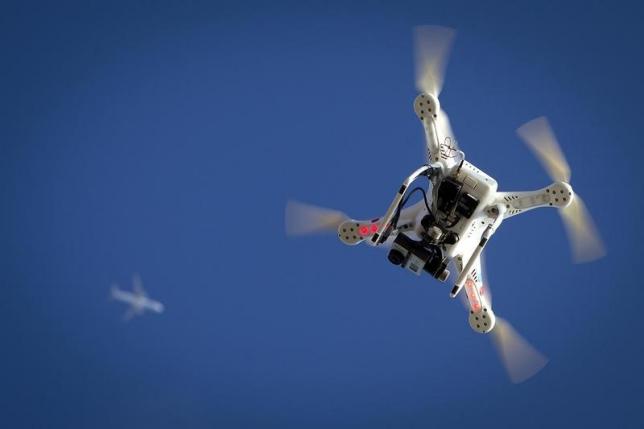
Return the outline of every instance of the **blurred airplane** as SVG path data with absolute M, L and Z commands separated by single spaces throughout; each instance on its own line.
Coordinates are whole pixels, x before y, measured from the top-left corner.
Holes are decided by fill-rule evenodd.
M 131 292 L 119 289 L 118 284 L 113 284 L 111 287 L 111 298 L 128 304 L 131 306 L 124 315 L 122 320 L 127 321 L 138 315 L 142 315 L 147 310 L 160 314 L 164 311 L 164 306 L 161 302 L 153 300 L 148 297 L 143 287 L 140 275 L 136 274 L 133 277 L 133 291 Z

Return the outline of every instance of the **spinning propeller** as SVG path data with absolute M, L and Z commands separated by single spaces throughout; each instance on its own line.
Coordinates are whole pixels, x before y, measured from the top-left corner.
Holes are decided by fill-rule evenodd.
M 574 261 L 579 263 L 592 261 L 605 255 L 605 251 L 600 236 L 585 205 L 579 195 L 575 193 L 574 197 L 569 205 L 561 209 L 560 213 L 564 222 L 570 242 Z M 570 168 L 548 122 L 545 117 L 540 117 L 525 124 L 518 129 L 517 133 L 531 149 L 547 171 L 552 180 L 569 183 L 571 175 Z
M 414 34 L 416 67 L 416 85 L 418 90 L 425 93 L 430 94 L 438 98 L 442 89 L 445 71 L 449 54 L 455 33 L 454 29 L 436 26 L 420 26 L 415 28 Z
M 490 332 L 492 339 L 501 360 L 512 383 L 520 383 L 530 378 L 539 372 L 548 363 L 548 359 L 543 355 L 518 333 L 508 321 L 497 316 L 495 328 Z
M 285 227 L 287 235 L 292 236 L 303 235 L 327 232 L 335 232 L 340 224 L 349 218 L 345 213 L 338 211 L 307 204 L 291 200 L 288 200 L 285 211 Z
M 548 363 L 548 359 L 519 334 L 507 320 L 497 315 L 495 326 L 489 334 L 492 338 L 493 343 L 510 380 L 514 383 L 520 383 L 530 378 L 538 373 Z M 483 287 L 481 293 L 485 298 L 490 306 L 492 306 L 492 296 L 487 277 L 487 268 L 485 265 L 483 255 L 480 260 Z M 462 296 L 462 301 L 469 310 L 469 305 L 464 293 Z
M 444 75 L 448 60 L 451 47 L 455 34 L 455 30 L 446 27 L 434 26 L 419 26 L 414 29 L 414 36 L 416 71 L 416 86 L 419 91 L 433 96 L 438 99 L 442 89 L 444 80 Z M 440 109 L 436 119 L 438 128 L 444 131 L 454 143 L 455 139 L 448 116 L 444 110 Z M 444 138 L 447 136 L 440 136 Z

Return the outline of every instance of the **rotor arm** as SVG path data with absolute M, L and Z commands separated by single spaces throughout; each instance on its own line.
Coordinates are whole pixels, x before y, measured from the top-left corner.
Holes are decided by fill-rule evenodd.
M 461 272 L 450 293 L 451 298 L 456 297 L 464 285 L 468 275 L 471 271 L 474 265 L 479 259 L 482 252 L 485 246 L 498 227 L 504 219 L 505 206 L 498 204 L 489 208 L 489 212 L 496 216 L 494 222 L 487 227 L 483 232 L 479 243 L 469 258 L 467 263 Z
M 440 141 L 436 124 L 440 107 L 439 102 L 437 98 L 428 94 L 422 93 L 415 98 L 414 105 L 414 109 L 416 114 L 423 125 L 426 141 L 427 159 L 437 163 L 440 159 Z
M 426 144 L 426 158 L 429 163 L 437 163 L 442 165 L 445 169 L 450 169 L 458 165 L 460 161 L 464 159 L 464 154 L 458 148 L 449 119 L 445 111 L 441 109 L 440 103 L 437 98 L 429 94 L 422 93 L 416 97 L 414 104 L 414 110 L 417 116 L 423 125 Z
M 508 218 L 532 209 L 543 207 L 565 208 L 572 202 L 574 195 L 572 188 L 567 182 L 556 182 L 546 187 L 536 191 L 520 192 L 498 192 L 496 198 L 496 203 L 505 206 L 505 212 L 504 217 Z
M 482 270 L 482 265 L 481 257 L 477 257 L 472 265 L 472 269 L 467 274 L 467 279 L 464 286 L 465 292 L 465 299 L 462 301 L 467 304 L 469 312 L 468 320 L 471 327 L 475 332 L 485 334 L 491 332 L 495 325 L 496 318 L 491 306 L 491 297 L 484 286 L 483 281 L 484 276 Z M 463 269 L 463 260 L 460 256 L 455 259 L 455 264 L 460 273 Z
M 341 242 L 347 245 L 352 246 L 364 243 L 374 247 L 377 246 L 370 238 L 379 230 L 381 223 L 381 218 L 376 218 L 369 220 L 361 220 L 349 219 L 338 226 L 338 236 Z M 400 232 L 413 231 L 416 226 L 416 219 L 418 212 L 424 208 L 424 203 L 421 201 L 410 207 L 408 207 L 400 211 L 396 226 L 391 228 L 389 238 L 396 235 Z M 386 240 L 381 244 L 386 244 Z

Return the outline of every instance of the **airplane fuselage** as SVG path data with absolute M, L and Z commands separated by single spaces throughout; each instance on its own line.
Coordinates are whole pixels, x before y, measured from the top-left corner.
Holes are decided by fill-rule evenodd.
M 142 295 L 138 295 L 132 292 L 126 291 L 116 288 L 112 289 L 112 295 L 113 299 L 129 304 L 131 307 L 135 308 L 139 311 L 149 310 L 157 313 L 161 313 L 165 310 L 163 304 L 159 302 Z

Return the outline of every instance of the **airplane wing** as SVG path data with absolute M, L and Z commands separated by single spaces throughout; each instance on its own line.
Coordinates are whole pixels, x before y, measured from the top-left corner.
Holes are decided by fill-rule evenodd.
M 135 306 L 131 306 L 124 314 L 122 319 L 125 323 L 126 322 L 130 320 L 134 317 L 140 314 L 141 314 L 141 310 Z
M 138 273 L 133 275 L 133 290 L 136 295 L 146 297 L 147 295 L 143 287 L 142 281 L 140 276 Z

